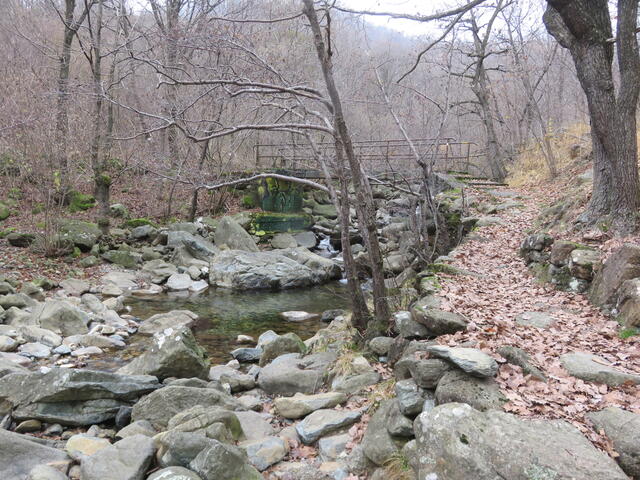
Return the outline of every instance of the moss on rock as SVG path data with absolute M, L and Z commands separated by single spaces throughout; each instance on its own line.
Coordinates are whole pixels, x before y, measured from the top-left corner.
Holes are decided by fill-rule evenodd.
M 85 211 L 96 206 L 96 200 L 92 195 L 84 194 L 74 190 L 69 193 L 69 211 L 73 213 L 81 211 Z

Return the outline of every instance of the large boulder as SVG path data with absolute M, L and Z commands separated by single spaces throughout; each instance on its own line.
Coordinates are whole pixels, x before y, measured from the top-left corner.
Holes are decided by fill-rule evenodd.
M 625 281 L 635 278 L 640 277 L 640 246 L 632 244 L 624 244 L 621 248 L 612 253 L 599 270 L 594 275 L 589 296 L 593 304 L 600 306 L 610 306 L 614 304 L 616 300 L 616 295 L 619 289 Z
M 242 405 L 235 399 L 225 392 L 214 388 L 204 388 L 169 385 L 148 395 L 135 404 L 132 411 L 132 421 L 147 420 L 158 430 L 165 430 L 171 418 L 177 414 L 195 406 L 212 407 L 216 406 L 231 410 L 239 410 L 243 409 Z
M 609 407 L 601 411 L 589 413 L 587 416 L 592 422 L 597 430 L 603 430 L 608 438 L 612 441 L 614 450 L 620 455 L 617 460 L 622 469 L 630 476 L 636 478 L 640 478 L 640 414 L 629 412 L 616 407 Z
M 414 424 L 417 446 L 418 479 L 485 480 L 577 479 L 626 480 L 626 476 L 612 458 L 597 449 L 573 426 L 563 421 L 555 420 L 528 420 L 506 413 L 495 411 L 480 412 L 465 404 L 449 403 L 435 408 L 418 416 Z
M 238 250 L 252 252 L 258 252 L 259 250 L 254 240 L 235 220 L 230 217 L 223 217 L 219 222 L 214 235 L 215 242 L 218 247 L 225 245 L 232 250 Z
M 147 469 L 151 463 L 156 449 L 153 440 L 143 435 L 135 435 L 121 440 L 110 446 L 99 451 L 83 460 L 81 464 L 81 478 L 85 479 L 116 480 L 143 480 Z
M 209 281 L 211 285 L 239 290 L 270 289 L 284 289 L 310 286 L 324 283 L 339 276 L 339 269 L 332 261 L 318 256 L 305 249 L 296 249 L 292 250 L 282 250 L 267 252 L 252 252 L 237 250 L 226 250 L 213 257 L 210 263 Z M 329 267 L 327 262 L 335 267 Z
M 198 345 L 190 329 L 186 328 L 176 329 L 169 328 L 164 331 L 154 335 L 152 345 L 141 355 L 137 357 L 128 364 L 119 369 L 118 373 L 125 375 L 153 375 L 161 379 L 169 377 L 188 378 L 196 377 L 204 379 L 208 377 L 209 364 L 204 350 Z
M 16 420 L 37 419 L 51 423 L 59 423 L 67 425 L 90 425 L 113 419 L 120 408 L 139 397 L 160 387 L 157 378 L 149 376 L 129 376 L 97 371 L 54 368 L 45 373 L 17 373 L 0 377 L 0 401 L 5 401 L 14 407 L 13 416 Z
M 44 328 L 52 331 L 59 335 L 66 336 L 88 333 L 87 325 L 89 321 L 87 314 L 64 301 L 49 300 L 35 307 L 33 311 L 32 317 L 37 324 Z
M 67 239 L 82 251 L 85 252 L 89 251 L 97 242 L 102 235 L 101 231 L 97 224 L 75 220 L 65 220 L 60 225 L 60 234 L 62 239 Z
M 29 247 L 33 243 L 36 238 L 35 235 L 29 233 L 25 233 L 11 232 L 6 238 L 9 244 L 16 247 L 23 248 Z
M 53 448 L 31 440 L 33 437 L 22 435 L 8 431 L 4 429 L 0 429 L 0 471 L 2 479 L 23 480 L 29 480 L 29 474 L 33 468 L 40 465 L 60 463 L 60 464 L 70 464 L 71 460 L 64 451 Z

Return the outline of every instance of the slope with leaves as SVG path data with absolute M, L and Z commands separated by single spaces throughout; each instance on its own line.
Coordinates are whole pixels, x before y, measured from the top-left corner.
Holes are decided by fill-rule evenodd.
M 602 314 L 581 295 L 554 290 L 553 286 L 538 283 L 528 270 L 518 253 L 520 242 L 531 228 L 539 211 L 540 193 L 526 192 L 523 199 L 524 208 L 507 210 L 501 213 L 504 224 L 484 227 L 451 254 L 455 267 L 476 272 L 478 276 L 441 276 L 443 288 L 439 294 L 442 298 L 444 308 L 466 316 L 470 322 L 468 331 L 438 338 L 440 342 L 451 345 L 472 342 L 478 347 L 502 361 L 496 350 L 503 345 L 515 345 L 527 352 L 534 363 L 544 371 L 549 380 L 545 384 L 523 374 L 521 368 L 502 362 L 497 379 L 508 400 L 505 410 L 527 417 L 561 418 L 573 423 L 597 445 L 615 455 L 605 438 L 593 429 L 585 414 L 609 406 L 618 406 L 640 414 L 640 389 L 633 385 L 623 385 L 617 388 L 586 382 L 570 376 L 561 366 L 559 358 L 564 353 L 586 351 L 598 355 L 620 370 L 640 373 L 640 338 L 634 337 L 624 340 L 617 336 L 618 323 Z M 543 311 L 557 320 L 550 328 L 543 330 L 519 325 L 514 321 L 518 315 L 528 311 Z

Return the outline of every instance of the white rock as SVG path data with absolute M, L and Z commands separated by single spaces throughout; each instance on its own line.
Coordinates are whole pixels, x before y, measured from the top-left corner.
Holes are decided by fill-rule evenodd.
M 201 292 L 209 288 L 209 283 L 204 280 L 197 280 L 199 281 L 194 281 L 189 288 L 190 291 L 196 293 Z
M 308 320 L 319 317 L 318 315 L 302 311 L 287 311 L 285 312 L 281 312 L 280 315 L 282 317 L 287 321 L 294 322 L 299 322 Z
M 166 285 L 169 290 L 176 291 L 186 290 L 190 288 L 193 282 L 191 278 L 188 274 L 183 274 L 177 273 L 170 276 L 167 281 Z

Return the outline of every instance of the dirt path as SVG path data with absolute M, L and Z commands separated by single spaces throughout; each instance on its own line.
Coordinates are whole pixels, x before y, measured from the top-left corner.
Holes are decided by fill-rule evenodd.
M 509 402 L 505 407 L 507 411 L 526 416 L 567 419 L 579 428 L 597 445 L 608 450 L 609 446 L 583 415 L 588 412 L 616 405 L 640 414 L 640 388 L 631 385 L 614 388 L 587 382 L 569 376 L 560 364 L 559 357 L 565 353 L 583 351 L 590 352 L 605 358 L 615 367 L 629 372 L 640 373 L 640 340 L 638 336 L 625 340 L 618 338 L 618 324 L 603 315 L 582 295 L 557 291 L 550 285 L 542 285 L 531 275 L 518 253 L 520 243 L 530 230 L 539 211 L 539 198 L 526 197 L 522 199 L 523 207 L 506 210 L 498 214 L 505 223 L 478 229 L 473 239 L 463 244 L 452 254 L 454 266 L 474 272 L 479 276 L 443 276 L 443 308 L 465 315 L 471 322 L 469 331 L 438 338 L 441 343 L 458 344 L 468 341 L 475 341 L 478 347 L 499 357 L 495 352 L 501 345 L 514 345 L 528 352 L 534 364 L 542 369 L 549 380 L 546 384 L 523 375 L 520 368 L 503 362 L 497 379 Z M 523 312 L 544 312 L 555 318 L 556 322 L 548 329 L 520 326 L 514 319 Z

